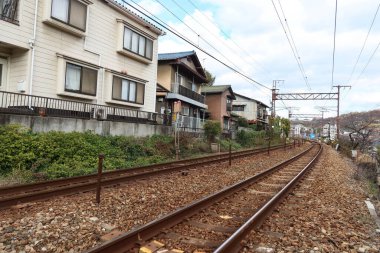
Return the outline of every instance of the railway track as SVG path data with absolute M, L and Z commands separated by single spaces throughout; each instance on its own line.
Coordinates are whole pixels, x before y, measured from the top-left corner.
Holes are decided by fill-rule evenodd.
M 228 253 L 239 252 L 241 247 L 240 243 L 251 230 L 259 227 L 281 201 L 288 194 L 311 167 L 320 155 L 323 146 L 315 144 L 307 150 L 267 170 L 215 193 L 153 221 L 143 226 L 132 230 L 101 245 L 87 251 L 86 253 L 131 252 L 155 252 L 159 250 L 163 252 L 181 252 L 176 250 L 181 250 L 185 252 L 209 252 Z
M 59 196 L 72 194 L 91 191 L 95 190 L 98 183 L 97 181 L 98 175 L 96 174 L 82 176 L 48 181 L 43 182 L 5 187 L 0 187 L 0 208 L 6 208 L 18 204 L 41 200 Z M 188 159 L 133 168 L 127 169 L 121 169 L 102 173 L 101 186 L 110 186 L 115 185 L 129 181 L 166 173 L 186 170 L 193 167 L 202 166 L 209 164 L 228 161 L 230 157 L 229 153 L 223 153 L 204 157 Z M 235 159 L 262 153 L 267 152 L 269 148 L 260 148 L 248 150 L 232 152 L 231 159 Z M 284 145 L 270 147 L 270 151 L 284 148 Z M 293 146 L 289 144 L 287 148 Z

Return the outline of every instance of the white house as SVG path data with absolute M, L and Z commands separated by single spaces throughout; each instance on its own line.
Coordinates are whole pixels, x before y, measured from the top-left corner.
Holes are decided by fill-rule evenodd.
M 269 108 L 267 105 L 257 100 L 235 93 L 236 100 L 234 100 L 232 107 L 232 111 L 233 113 L 238 115 L 247 119 L 249 124 L 257 124 L 258 128 L 261 129 L 265 129 L 268 124 L 268 117 L 267 108 Z
M 155 112 L 155 106 L 157 75 L 157 38 L 164 33 L 155 26 L 113 0 L 1 0 L 0 8 L 0 92 L 8 92 L 105 105 L 109 105 L 149 112 Z

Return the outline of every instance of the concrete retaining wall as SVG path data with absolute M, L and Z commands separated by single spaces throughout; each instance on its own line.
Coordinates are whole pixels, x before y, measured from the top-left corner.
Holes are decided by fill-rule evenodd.
M 99 121 L 94 119 L 88 120 L 83 119 L 67 118 L 46 117 L 19 115 L 12 115 L 0 114 L 0 125 L 13 124 L 18 124 L 29 128 L 34 132 L 47 132 L 51 131 L 74 132 L 79 132 L 92 131 L 97 134 L 102 135 L 117 135 L 141 137 L 149 136 L 155 134 L 168 135 L 172 134 L 172 127 L 157 125 L 144 124 L 106 121 Z

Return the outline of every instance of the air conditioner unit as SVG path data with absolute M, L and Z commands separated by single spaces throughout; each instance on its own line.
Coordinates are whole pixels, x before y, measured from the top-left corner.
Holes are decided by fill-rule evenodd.
M 105 120 L 107 117 L 106 113 L 104 109 L 97 108 L 93 108 L 93 113 L 94 111 L 93 117 L 94 119 L 101 120 Z

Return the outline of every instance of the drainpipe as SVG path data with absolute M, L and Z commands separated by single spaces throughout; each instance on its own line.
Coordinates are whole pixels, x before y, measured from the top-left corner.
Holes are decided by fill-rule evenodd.
M 33 76 L 34 70 L 35 52 L 35 46 L 34 48 L 36 37 L 37 21 L 38 15 L 37 17 L 38 11 L 38 0 L 35 0 L 35 8 L 34 19 L 33 32 L 33 36 L 30 40 L 29 38 L 29 45 L 32 51 L 31 56 L 31 60 L 30 75 L 29 80 L 30 78 L 29 87 L 29 95 L 32 95 L 33 89 Z

